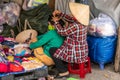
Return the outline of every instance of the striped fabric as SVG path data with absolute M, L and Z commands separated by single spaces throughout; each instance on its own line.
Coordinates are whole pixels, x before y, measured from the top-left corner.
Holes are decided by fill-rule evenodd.
M 87 36 L 87 27 L 84 26 L 79 23 L 76 19 L 65 14 L 61 14 L 61 17 L 65 20 L 69 22 L 69 25 L 68 26 L 64 26 L 64 28 L 58 23 L 55 24 L 55 26 L 59 34 L 63 35 L 61 36 L 66 36 L 66 38 L 62 46 L 56 51 L 54 55 L 55 57 L 65 61 L 67 62 L 74 63 L 80 63 L 88 61 L 86 60 L 88 55 L 88 45 L 86 40 Z

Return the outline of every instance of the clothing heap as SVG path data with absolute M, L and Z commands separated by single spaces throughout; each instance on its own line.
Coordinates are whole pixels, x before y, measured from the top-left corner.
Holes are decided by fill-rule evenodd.
M 1 65 L 0 66 L 4 66 L 3 65 L 3 63 L 6 67 L 6 71 L 1 71 L 5 69 L 2 69 L 2 67 L 1 67 L 0 72 L 18 72 L 22 71 L 26 70 L 25 71 L 34 69 L 39 68 L 40 68 L 45 65 L 38 59 L 34 56 L 33 57 L 32 52 L 29 48 L 29 45 L 27 44 L 22 44 L 16 43 L 12 38 L 11 40 L 7 38 L 1 36 L 0 49 L 0 61 Z M 14 67 L 14 68 L 12 67 L 13 65 Z
M 34 30 L 37 30 L 39 34 L 44 33 L 47 31 L 48 27 L 48 18 L 51 13 L 51 11 L 48 6 L 49 5 L 45 4 L 48 0 L 45 0 L 47 1 L 43 3 L 43 2 L 40 3 L 41 0 L 34 0 L 34 2 L 38 2 L 37 1 L 41 4 L 37 5 L 33 5 L 36 7 L 33 7 L 26 11 L 27 10 L 22 9 L 22 7 L 15 2 L 1 3 L 0 6 L 0 39 L 1 39 L 0 46 L 1 46 L 0 50 L 1 58 L 0 56 L 1 66 L 1 72 L 18 72 L 26 70 L 32 70 L 30 69 L 40 68 L 45 65 L 39 60 L 39 59 L 34 56 L 31 49 L 30 49 L 28 44 L 24 43 L 22 43 L 16 42 L 15 38 L 18 34 L 19 33 L 25 29 L 23 27 L 25 20 L 29 18 L 29 22 L 31 26 Z M 2 71 L 3 69 L 2 65 L 6 67 L 6 71 Z M 18 70 L 16 66 L 19 66 L 19 70 Z M 7 69 L 15 69 L 13 70 L 7 70 Z M 11 68 L 10 68 L 12 64 L 12 66 L 15 66 Z M 2 64 L 3 63 L 5 64 Z

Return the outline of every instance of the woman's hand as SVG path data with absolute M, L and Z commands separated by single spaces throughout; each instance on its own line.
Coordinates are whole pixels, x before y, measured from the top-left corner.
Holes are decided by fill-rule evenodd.
M 30 40 L 27 44 L 31 45 L 30 44 L 37 41 L 37 38 L 34 38 Z
M 61 19 L 57 17 L 56 17 L 52 17 L 52 20 L 55 22 L 57 22 Z
M 57 15 L 60 15 L 61 11 L 57 10 L 56 10 L 52 13 L 53 15 L 53 17 L 57 17 Z

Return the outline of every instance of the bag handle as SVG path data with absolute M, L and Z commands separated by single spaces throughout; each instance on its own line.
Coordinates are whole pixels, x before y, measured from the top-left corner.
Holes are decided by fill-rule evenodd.
M 23 27 L 23 25 L 21 23 L 20 19 L 18 19 L 18 23 L 17 28 L 19 32 L 21 32 Z
M 28 20 L 26 19 L 25 18 L 24 29 L 25 30 L 27 29 L 27 25 L 31 30 L 32 28 Z

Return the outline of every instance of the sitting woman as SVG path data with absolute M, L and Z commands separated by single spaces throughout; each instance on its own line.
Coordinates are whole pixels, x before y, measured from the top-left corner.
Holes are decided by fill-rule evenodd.
M 59 49 L 53 48 L 50 49 L 50 53 L 52 57 L 53 61 L 54 60 L 56 67 L 59 72 L 58 76 L 57 74 L 56 77 L 57 78 L 67 77 L 69 76 L 69 72 L 66 67 L 67 66 L 64 66 L 62 61 L 64 61 L 70 63 L 82 63 L 87 61 L 88 53 L 87 35 L 87 27 L 89 23 L 89 6 L 87 5 L 76 3 L 71 3 L 73 2 L 69 3 L 69 7 L 72 15 L 73 16 L 65 14 L 60 11 L 56 10 L 53 13 L 53 19 L 54 25 L 57 30 L 58 34 L 59 34 L 66 37 L 66 38 L 64 42 Z M 68 24 L 64 26 L 61 26 L 59 21 L 61 20 L 59 19 L 64 19 L 64 20 L 69 23 Z
M 37 36 L 37 38 L 32 40 L 32 42 L 30 44 L 30 48 L 33 49 L 34 49 L 34 55 L 39 59 L 46 65 L 48 66 L 53 65 L 54 65 L 54 61 L 52 59 L 49 53 L 50 48 L 52 47 L 59 48 L 62 44 L 64 40 L 64 38 L 58 34 L 56 30 L 55 29 L 51 29 L 53 30 L 50 30 L 42 35 Z

